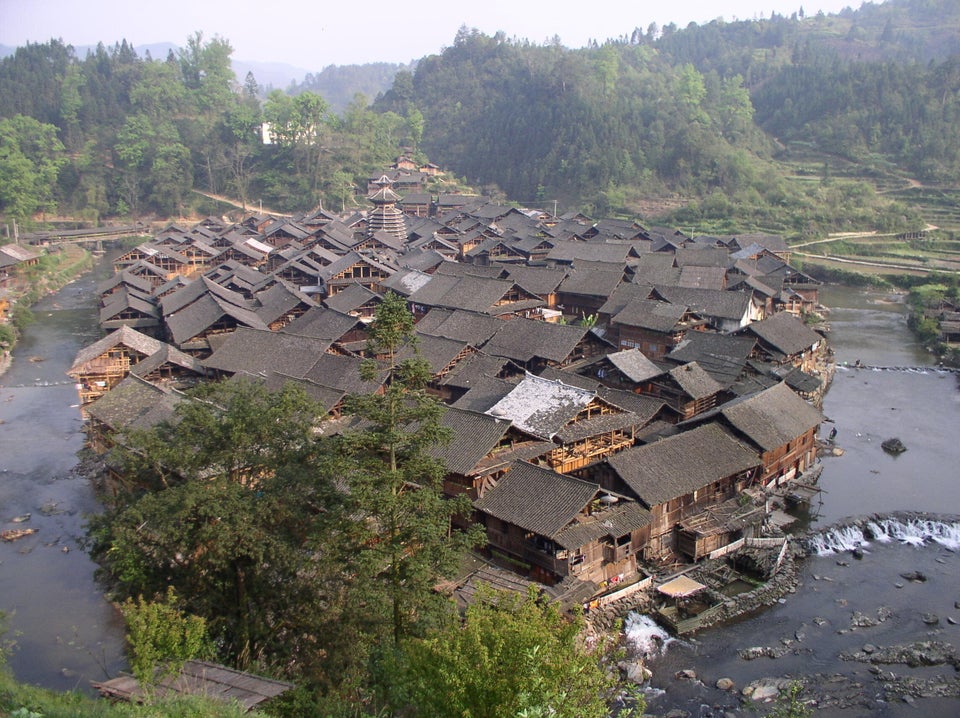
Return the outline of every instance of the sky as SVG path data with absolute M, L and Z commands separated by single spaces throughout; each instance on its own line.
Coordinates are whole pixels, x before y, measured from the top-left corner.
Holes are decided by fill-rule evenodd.
M 403 63 L 435 53 L 452 44 L 459 27 L 475 28 L 488 36 L 502 30 L 508 38 L 526 39 L 539 44 L 558 36 L 565 47 L 579 48 L 591 41 L 629 35 L 636 26 L 645 31 L 653 21 L 660 26 L 673 22 L 682 29 L 692 21 L 702 25 L 720 17 L 728 21 L 769 17 L 772 11 L 788 17 L 802 7 L 806 15 L 837 12 L 846 7 L 858 8 L 861 0 L 674 0 L 667 2 L 636 0 L 422 0 L 418 2 L 323 0 L 140 0 L 0 0 L 0 44 L 15 47 L 57 38 L 73 46 L 95 45 L 100 41 L 109 46 L 124 39 L 136 46 L 167 42 L 182 46 L 198 30 L 209 40 L 215 36 L 228 40 L 234 51 L 233 60 L 286 63 L 315 73 L 328 65 L 362 64 L 381 61 Z

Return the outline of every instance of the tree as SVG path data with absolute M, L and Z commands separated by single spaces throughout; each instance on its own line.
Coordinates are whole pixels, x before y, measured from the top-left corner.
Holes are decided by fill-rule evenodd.
M 429 448 L 449 435 L 440 422 L 445 406 L 426 391 L 431 372 L 426 362 L 415 353 L 413 318 L 401 297 L 389 292 L 379 306 L 369 332 L 368 352 L 374 357 L 364 362 L 361 374 L 367 380 L 386 375 L 384 393 L 350 397 L 345 410 L 364 422 L 362 429 L 350 432 L 344 437 L 344 474 L 357 509 L 365 518 L 366 539 L 362 556 L 367 578 L 359 584 L 369 607 L 379 602 L 382 608 L 371 611 L 376 616 L 387 616 L 394 646 L 398 646 L 403 638 L 415 634 L 450 607 L 446 599 L 439 598 L 433 587 L 457 568 L 465 550 L 479 540 L 479 530 L 461 532 L 451 531 L 452 516 L 469 514 L 471 507 L 468 498 L 445 499 L 442 493 L 443 464 L 430 456 Z
M 321 410 L 299 389 L 290 386 L 271 394 L 255 381 L 232 381 L 203 386 L 177 406 L 173 420 L 122 436 L 117 458 L 125 476 L 136 478 L 121 488 L 109 509 L 90 520 L 91 548 L 123 597 L 156 596 L 171 585 L 182 598 L 183 609 L 205 620 L 223 658 L 243 667 L 253 659 L 284 663 L 302 655 L 307 667 L 334 644 L 338 635 L 328 626 L 336 621 L 346 561 L 339 551 L 351 544 L 341 508 L 342 497 L 312 428 Z
M 160 600 L 149 601 L 140 596 L 135 600 L 127 599 L 120 608 L 127 628 L 127 639 L 131 654 L 130 661 L 132 672 L 142 686 L 151 685 L 158 678 L 157 669 L 162 668 L 161 675 L 171 675 L 177 672 L 186 660 L 209 658 L 214 650 L 207 636 L 205 619 L 188 615 L 177 607 L 177 596 L 173 587 L 168 587 L 166 594 Z
M 513 718 L 517 716 L 567 718 L 601 718 L 610 714 L 608 703 L 616 684 L 599 664 L 598 655 L 587 652 L 581 642 L 582 619 L 562 617 L 555 604 L 543 601 L 532 587 L 527 595 L 480 590 L 461 623 L 452 624 L 424 639 L 406 641 L 403 645 L 394 668 L 399 675 L 391 702 L 397 709 L 410 706 L 416 716 L 469 716 L 473 718 Z
M 16 115 L 10 118 L 0 118 L 0 211 L 21 221 L 26 220 L 37 211 L 50 208 L 52 204 L 54 189 L 58 174 L 66 160 L 64 147 L 57 136 L 57 128 L 23 115 Z

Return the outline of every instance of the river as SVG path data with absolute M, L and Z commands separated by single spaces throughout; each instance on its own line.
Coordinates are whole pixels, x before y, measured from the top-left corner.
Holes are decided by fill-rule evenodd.
M 94 287 L 98 276 L 89 273 L 33 307 L 36 321 L 29 326 L 15 349 L 10 369 L 0 377 L 0 529 L 32 528 L 38 531 L 15 542 L 0 542 L 0 611 L 6 614 L 6 633 L 0 638 L 10 646 L 9 663 L 17 679 L 58 690 L 77 689 L 90 692 L 89 682 L 114 676 L 124 666 L 122 618 L 104 597 L 94 578 L 96 567 L 79 545 L 84 532 L 84 516 L 99 509 L 90 481 L 76 474 L 77 453 L 84 445 L 75 387 L 65 374 L 79 350 L 99 338 Z M 28 514 L 31 518 L 18 524 L 11 520 Z
M 647 712 L 663 714 L 674 708 L 702 718 L 731 712 L 750 714 L 751 710 L 740 707 L 737 696 L 714 688 L 718 678 L 731 677 L 738 688 L 765 677 L 796 677 L 818 673 L 821 681 L 836 680 L 835 693 L 857 690 L 868 698 L 852 707 L 818 710 L 816 716 L 855 717 L 960 716 L 960 700 L 925 697 L 914 702 L 886 701 L 880 682 L 864 663 L 839 660 L 840 652 L 860 650 L 864 645 L 887 646 L 921 640 L 937 640 L 960 646 L 960 627 L 947 619 L 960 621 L 960 556 L 955 550 L 960 533 L 943 543 L 915 540 L 910 543 L 870 541 L 860 561 L 842 550 L 803 561 L 800 586 L 779 605 L 732 624 L 705 631 L 689 640 L 670 641 L 664 654 L 649 664 L 654 673 Z M 831 339 L 840 367 L 824 402 L 824 413 L 838 428 L 837 442 L 845 454 L 824 459 L 821 500 L 808 521 L 812 528 L 827 528 L 850 517 L 897 511 L 921 511 L 960 516 L 960 390 L 957 376 L 931 367 L 931 356 L 918 348 L 906 324 L 906 312 L 898 296 L 829 286 L 821 300 L 833 309 L 830 315 Z M 953 677 L 953 667 L 908 668 L 893 664 L 882 668 L 908 678 Z M 737 652 L 754 646 L 787 648 L 783 657 L 745 660 Z M 901 438 L 908 450 L 897 457 L 884 453 L 879 443 L 893 436 Z M 921 371 L 878 371 L 850 368 L 859 359 L 864 366 L 929 367 Z M 850 628 L 856 610 L 874 619 L 884 617 L 876 626 Z M 696 671 L 699 681 L 679 680 L 674 676 L 687 668 Z M 928 579 L 923 583 L 905 580 L 901 574 L 919 571 Z M 939 620 L 935 626 L 923 622 L 924 614 L 935 614 Z

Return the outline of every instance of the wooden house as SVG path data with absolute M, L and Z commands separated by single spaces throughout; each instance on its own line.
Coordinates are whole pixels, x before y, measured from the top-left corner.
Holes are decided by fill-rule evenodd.
M 685 287 L 667 287 L 657 286 L 654 290 L 652 298 L 661 300 L 685 307 L 707 321 L 710 327 L 719 332 L 734 332 L 757 320 L 762 318 L 762 305 L 754 301 L 752 291 L 730 291 Z
M 155 285 L 147 279 L 136 275 L 125 270 L 113 275 L 109 278 L 98 283 L 95 290 L 99 300 L 99 306 L 103 307 L 109 303 L 109 297 L 117 292 L 133 290 L 144 297 L 154 296 Z
M 690 332 L 680 344 L 664 358 L 666 362 L 682 365 L 695 362 L 721 385 L 725 388 L 730 388 L 739 380 L 748 369 L 748 360 L 755 346 L 755 339 L 748 336 L 737 336 L 712 332 Z
M 525 290 L 513 281 L 473 275 L 454 276 L 438 272 L 425 284 L 409 295 L 408 299 L 417 318 L 422 317 L 430 309 L 435 307 L 475 312 L 501 317 L 521 316 L 525 313 L 542 307 L 546 304 L 541 298 Z
M 690 362 L 673 368 L 649 379 L 645 387 L 646 393 L 662 400 L 676 410 L 684 420 L 708 411 L 729 398 L 724 386 L 718 382 L 696 362 Z
M 553 442 L 554 446 L 544 457 L 544 463 L 560 473 L 575 471 L 633 445 L 635 429 L 641 420 L 636 415 L 619 407 L 600 397 L 596 391 L 569 385 L 559 381 L 529 374 L 484 413 L 491 416 L 511 420 L 516 429 L 533 438 Z
M 440 387 L 443 380 L 459 363 L 477 351 L 468 341 L 456 340 L 434 335 L 417 333 L 415 345 L 404 346 L 397 354 L 397 359 L 419 358 L 425 360 L 431 373 L 429 387 L 437 393 L 442 393 Z
M 368 320 L 372 320 L 379 305 L 383 300 L 383 295 L 357 284 L 347 287 L 335 295 L 326 298 L 323 302 L 325 306 L 338 312 Z
M 565 367 L 580 361 L 604 354 L 610 347 L 586 327 L 556 324 L 529 319 L 517 318 L 505 322 L 487 342 L 481 347 L 485 353 L 510 359 L 530 372 L 538 373 L 546 366 Z
M 429 193 L 419 192 L 414 192 L 407 194 L 401 198 L 398 204 L 403 213 L 408 216 L 421 218 L 430 216 L 431 212 L 432 197 Z
M 595 377 L 597 381 L 608 387 L 641 393 L 653 393 L 649 381 L 665 372 L 664 368 L 650 360 L 637 347 L 609 353 L 578 369 L 578 373 L 584 376 Z
M 584 317 L 598 314 L 599 310 L 623 280 L 624 272 L 624 265 L 606 265 L 587 269 L 573 268 L 557 289 L 557 306 L 562 308 L 565 315 L 573 317 Z
M 232 332 L 241 327 L 266 330 L 270 328 L 251 308 L 235 304 L 212 292 L 207 292 L 195 301 L 166 317 L 167 330 L 172 342 L 183 351 L 203 357 L 208 356 L 211 350 L 209 339 L 215 335 Z
M 446 472 L 443 484 L 446 496 L 468 495 L 473 501 L 483 497 L 513 465 L 515 461 L 536 459 L 552 449 L 553 443 L 530 438 L 512 429 L 511 421 L 482 413 L 458 408 L 450 407 L 444 413 L 440 423 L 450 431 L 451 438 L 449 442 L 432 446 L 429 451 L 432 457 L 443 462 Z
M 158 386 L 170 387 L 179 390 L 185 390 L 197 385 L 208 376 L 208 372 L 200 360 L 164 343 L 159 350 L 142 360 L 131 368 L 130 374 Z
M 601 489 L 600 485 L 568 476 L 524 462 L 518 462 L 496 485 L 474 504 L 486 529 L 489 553 L 538 580 L 551 585 L 570 577 L 597 584 L 631 579 L 637 572 L 636 556 L 644 546 L 651 519 L 649 512 L 637 502 Z
M 735 435 L 757 448 L 762 465 L 761 484 L 777 486 L 792 480 L 814 465 L 817 460 L 816 436 L 823 418 L 819 410 L 797 395 L 784 383 L 779 383 L 758 393 L 733 400 L 718 408 L 712 420 L 723 422 Z
M 159 351 L 162 347 L 163 343 L 130 327 L 122 326 L 101 339 L 80 350 L 66 373 L 76 381 L 81 408 L 105 394 L 118 384 L 127 376 L 134 365 Z
M 126 326 L 137 329 L 151 331 L 161 326 L 162 322 L 159 308 L 151 295 L 142 294 L 136 290 L 125 287 L 106 295 L 106 300 L 99 313 L 99 322 L 102 329 L 111 330 Z
M 546 308 L 553 310 L 557 308 L 559 301 L 558 297 L 560 285 L 567 276 L 568 270 L 561 268 L 554 268 L 520 265 L 512 265 L 505 268 L 506 278 L 512 281 L 520 287 L 543 300 Z
M 284 328 L 281 332 L 328 340 L 333 345 L 365 345 L 368 336 L 366 327 L 366 323 L 362 317 L 344 313 L 325 306 L 312 308 Z
M 817 361 L 824 350 L 826 343 L 821 335 L 808 327 L 799 319 L 787 312 L 779 312 L 759 322 L 752 323 L 738 332 L 739 335 L 754 337 L 757 341 L 752 358 L 782 366 L 791 365 L 808 372 L 817 371 Z
M 163 421 L 173 420 L 176 404 L 184 399 L 184 395 L 167 387 L 160 386 L 131 375 L 116 385 L 108 392 L 86 406 L 84 411 L 87 421 L 85 429 L 87 445 L 98 454 L 104 455 L 120 441 L 125 431 L 150 429 Z M 113 478 L 120 478 L 115 473 Z
M 279 220 L 264 228 L 258 241 L 277 249 L 282 248 L 292 243 L 302 243 L 308 241 L 314 232 L 310 229 L 290 220 Z
M 320 275 L 321 280 L 328 296 L 334 295 L 353 284 L 359 284 L 375 292 L 380 283 L 388 278 L 398 270 L 396 265 L 387 263 L 378 258 L 351 251 L 335 262 L 323 268 Z
M 40 254 L 32 250 L 22 247 L 17 244 L 5 244 L 0 247 L 0 284 L 10 277 L 22 274 L 25 269 L 38 264 L 40 259 Z
M 660 360 L 682 341 L 688 332 L 705 327 L 708 322 L 685 306 L 659 301 L 635 298 L 631 300 L 611 318 L 608 331 L 611 339 L 616 341 L 619 349 L 639 348 L 649 359 Z
M 253 309 L 257 315 L 268 327 L 272 331 L 278 331 L 317 305 L 309 296 L 293 288 L 282 281 L 277 280 L 268 286 L 256 292 L 252 297 Z
M 761 464 L 757 452 L 732 436 L 714 422 L 646 445 L 638 446 L 608 457 L 604 465 L 593 474 L 603 488 L 636 498 L 651 514 L 648 543 L 643 550 L 644 557 L 650 559 L 667 559 L 690 548 L 680 544 L 680 524 L 737 496 L 744 489 L 755 484 L 759 478 Z M 710 551 L 740 538 L 745 526 L 719 535 L 710 535 Z M 694 555 L 700 557 L 708 546 L 699 545 L 694 548 Z M 752 512 L 755 525 L 762 521 L 763 515 Z

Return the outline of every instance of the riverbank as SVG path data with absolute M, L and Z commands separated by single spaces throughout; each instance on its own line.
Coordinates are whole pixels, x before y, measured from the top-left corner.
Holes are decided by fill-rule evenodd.
M 8 304 L 5 318 L 0 315 L 0 323 L 14 328 L 13 340 L 10 346 L 0 350 L 0 378 L 8 370 L 12 361 L 13 352 L 23 328 L 30 322 L 29 309 L 44 296 L 55 293 L 93 267 L 93 255 L 78 245 L 71 245 L 59 250 L 56 254 L 44 253 L 38 266 L 21 270 L 5 289 L 4 298 Z

